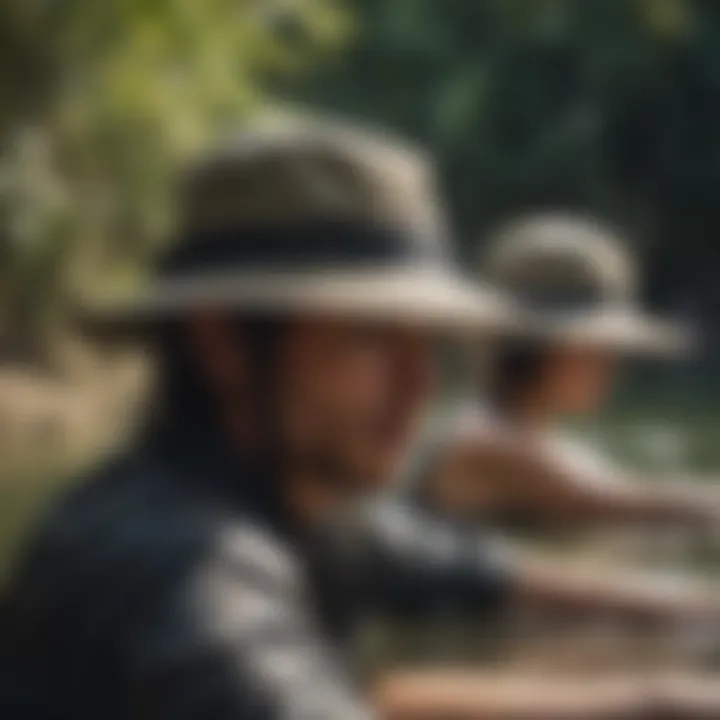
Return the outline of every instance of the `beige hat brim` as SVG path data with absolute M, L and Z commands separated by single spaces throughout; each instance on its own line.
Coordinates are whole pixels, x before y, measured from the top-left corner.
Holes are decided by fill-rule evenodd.
M 464 280 L 454 272 L 422 267 L 404 269 L 316 270 L 230 273 L 205 277 L 159 280 L 146 292 L 131 298 L 107 298 L 87 306 L 83 314 L 83 327 L 92 334 L 109 336 L 140 335 L 147 326 L 181 316 L 191 310 L 220 309 L 241 312 L 260 312 L 288 314 L 305 312 L 325 316 L 384 321 L 454 330 L 483 331 L 499 331 L 517 326 L 519 317 L 512 302 L 495 291 Z
M 688 327 L 680 323 L 646 315 L 631 307 L 601 309 L 595 312 L 577 314 L 570 318 L 562 320 L 535 322 L 535 330 L 544 337 L 555 339 L 559 342 L 596 347 L 622 353 L 642 355 L 672 356 L 681 356 L 691 352 L 696 343 L 693 334 Z

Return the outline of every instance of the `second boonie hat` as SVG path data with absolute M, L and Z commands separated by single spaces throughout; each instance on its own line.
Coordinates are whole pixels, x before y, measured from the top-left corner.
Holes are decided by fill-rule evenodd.
M 639 274 L 634 259 L 618 233 L 593 219 L 566 213 L 541 213 L 520 218 L 509 223 L 490 238 L 488 251 L 483 263 L 483 275 L 520 301 L 529 315 L 534 331 L 543 337 L 578 344 L 589 344 L 619 351 L 639 353 L 677 353 L 687 348 L 690 338 L 687 329 L 680 324 L 651 316 L 639 304 Z

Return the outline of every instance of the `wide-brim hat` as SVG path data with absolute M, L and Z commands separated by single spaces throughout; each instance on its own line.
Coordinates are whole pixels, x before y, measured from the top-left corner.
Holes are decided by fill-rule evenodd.
M 307 314 L 441 328 L 492 331 L 514 327 L 520 320 L 510 303 L 496 293 L 479 289 L 456 274 L 420 268 L 337 269 L 270 271 L 261 270 L 203 278 L 171 279 L 155 283 L 145 291 L 128 298 L 114 298 L 96 302 L 83 313 L 83 326 L 95 336 L 131 337 L 160 322 L 182 317 L 189 311 L 224 309 L 240 313 L 280 315 Z
M 561 344 L 590 346 L 625 354 L 677 356 L 687 353 L 695 345 L 695 338 L 687 324 L 673 319 L 654 316 L 643 309 L 638 300 L 638 272 L 632 257 L 618 233 L 593 219 L 564 213 L 544 213 L 521 218 L 507 225 L 492 237 L 483 264 L 484 275 L 517 298 L 523 306 L 531 335 Z
M 680 322 L 641 313 L 631 307 L 620 306 L 600 309 L 596 311 L 576 312 L 572 317 L 553 319 L 536 319 L 532 327 L 537 336 L 564 344 L 587 346 L 629 355 L 682 356 L 691 351 L 695 344 L 695 338 L 687 326 Z
M 182 178 L 179 196 L 180 219 L 177 240 L 159 261 L 147 286 L 134 292 L 94 298 L 84 312 L 84 325 L 97 334 L 126 336 L 199 309 L 286 314 L 309 312 L 325 315 L 431 325 L 446 328 L 504 328 L 517 322 L 511 302 L 490 288 L 464 279 L 449 258 L 447 233 L 430 166 L 422 153 L 386 136 L 332 122 L 304 119 L 255 125 L 197 161 Z

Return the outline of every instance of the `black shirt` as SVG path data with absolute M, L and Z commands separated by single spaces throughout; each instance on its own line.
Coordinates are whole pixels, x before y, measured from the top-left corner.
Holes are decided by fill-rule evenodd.
M 333 526 L 303 534 L 284 518 L 273 479 L 239 464 L 212 444 L 181 436 L 154 442 L 103 470 L 61 504 L 42 528 L 13 581 L 0 615 L 0 676 L 17 706 L 45 708 L 45 717 L 151 720 L 234 720 L 238 718 L 343 719 L 370 717 L 352 672 L 347 640 L 363 613 L 379 610 L 421 615 L 441 599 L 488 610 L 502 602 L 508 584 L 506 571 L 481 546 L 473 545 L 418 509 L 391 499 L 366 504 L 341 517 Z

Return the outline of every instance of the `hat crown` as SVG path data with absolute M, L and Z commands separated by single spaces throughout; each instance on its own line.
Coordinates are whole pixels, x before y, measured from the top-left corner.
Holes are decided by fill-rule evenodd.
M 633 260 L 616 233 L 593 220 L 565 214 L 546 214 L 523 218 L 502 229 L 491 241 L 491 247 L 485 266 L 485 276 L 512 292 L 542 305 L 544 300 L 564 302 L 572 309 L 573 304 L 621 302 L 632 300 L 637 291 L 637 275 Z
M 421 152 L 385 136 L 336 123 L 307 121 L 268 122 L 247 129 L 210 152 L 189 168 L 182 181 L 179 206 L 180 234 L 190 236 L 268 227 L 316 226 L 320 223 L 389 227 L 413 237 L 413 243 L 440 243 L 445 234 L 445 224 L 429 163 Z M 306 235 L 298 235 L 297 243 L 313 242 Z M 285 240 L 293 243 L 292 232 Z

